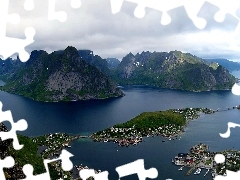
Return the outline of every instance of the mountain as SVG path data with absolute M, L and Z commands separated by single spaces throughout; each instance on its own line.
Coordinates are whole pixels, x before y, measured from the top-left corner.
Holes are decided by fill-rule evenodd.
M 118 67 L 115 71 L 113 78 L 120 84 L 147 84 L 165 88 L 180 89 L 194 91 L 219 90 L 223 90 L 230 89 L 235 82 L 235 77 L 230 74 L 227 69 L 220 65 L 215 66 L 204 63 L 204 60 L 200 58 L 189 53 L 183 53 L 179 51 L 161 52 L 152 52 L 147 51 L 147 52 L 138 53 L 134 55 L 130 53 L 124 57 Z
M 5 60 L 0 59 L 0 74 L 3 78 L 5 74 L 6 78 L 8 75 L 8 77 L 13 75 L 17 69 L 21 69 L 19 68 L 23 67 L 24 62 L 23 64 L 19 59 L 18 57 L 16 60 L 11 59 L 13 58 L 9 58 Z
M 32 52 L 30 58 L 22 67 L 17 69 L 10 77 L 2 75 L 7 84 L 0 88 L 4 91 L 25 96 L 39 101 L 69 101 L 76 100 L 95 99 L 112 97 L 123 96 L 123 94 L 109 78 L 95 67 L 82 60 L 76 48 L 72 47 L 68 47 L 63 51 L 59 51 L 49 54 L 42 50 L 38 51 L 36 50 Z
M 227 71 L 233 72 L 231 71 L 236 71 L 240 70 L 240 63 L 231 61 L 226 59 L 205 59 L 206 61 L 210 63 L 214 63 L 214 62 L 219 64 L 220 65 L 221 65 L 227 69 L 229 70 Z
M 121 63 L 120 62 L 117 58 L 107 58 L 106 61 L 107 59 L 108 67 L 109 69 L 113 69 L 117 67 L 119 67 L 117 66 Z
M 108 64 L 106 59 L 102 59 L 100 56 L 96 55 L 93 54 L 93 51 L 89 50 L 78 50 L 78 53 L 81 59 L 84 60 L 97 68 L 104 73 L 104 74 L 109 75 L 110 71 L 108 67 Z

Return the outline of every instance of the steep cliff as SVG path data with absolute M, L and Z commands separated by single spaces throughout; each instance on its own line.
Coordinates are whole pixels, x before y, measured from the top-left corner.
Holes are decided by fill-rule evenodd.
M 130 53 L 124 57 L 120 64 L 115 72 L 114 78 L 121 84 L 148 84 L 164 88 L 181 89 L 193 91 L 219 90 L 223 90 L 230 89 L 235 82 L 235 78 L 225 68 L 220 65 L 214 66 L 206 64 L 203 59 L 188 53 L 183 53 L 179 51 L 161 52 L 154 52 L 152 53 L 147 51 L 140 54 L 132 55 L 134 54 Z
M 12 93 L 21 95 L 40 101 L 70 101 L 75 100 L 96 99 L 112 97 L 123 96 L 122 91 L 116 87 L 116 85 L 104 74 L 95 67 L 81 59 L 75 47 L 67 47 L 64 51 L 54 52 L 50 54 L 41 50 L 32 52 L 29 60 L 11 76 L 6 79 L 7 84 L 1 88 L 3 90 Z

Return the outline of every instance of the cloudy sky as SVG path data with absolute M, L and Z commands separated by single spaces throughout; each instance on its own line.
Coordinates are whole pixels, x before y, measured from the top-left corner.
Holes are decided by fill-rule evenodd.
M 79 49 L 90 49 L 96 54 L 104 58 L 113 57 L 120 59 L 130 52 L 134 54 L 144 51 L 165 51 L 178 50 L 196 55 L 202 58 L 225 58 L 235 61 L 240 61 L 240 32 L 237 31 L 239 22 L 238 15 L 240 11 L 233 12 L 232 14 L 228 14 L 222 22 L 218 22 L 214 19 L 214 15 L 219 11 L 218 7 L 206 1 L 196 13 L 200 18 L 204 18 L 207 23 L 205 28 L 199 29 L 195 26 L 184 6 L 173 8 L 168 11 L 172 21 L 167 25 L 163 25 L 160 23 L 163 13 L 155 8 L 146 8 L 146 12 L 144 18 L 137 18 L 134 14 L 136 4 L 128 1 L 124 1 L 121 9 L 118 13 L 114 14 L 112 12 L 110 0 L 83 0 L 79 9 L 72 8 L 70 4 L 71 0 L 56 0 L 56 4 L 55 11 L 65 11 L 67 15 L 67 19 L 64 23 L 57 20 L 48 20 L 48 9 L 49 7 L 48 0 L 40 0 L 42 1 L 33 0 L 34 4 L 34 8 L 31 12 L 24 9 L 24 0 L 10 0 L 9 7 L 9 13 L 18 13 L 21 18 L 20 23 L 16 25 L 7 23 L 7 36 L 19 38 L 25 38 L 24 31 L 26 27 L 30 26 L 35 28 L 36 34 L 34 38 L 35 42 L 30 45 L 26 48 L 29 53 L 35 49 L 39 50 L 41 49 L 45 50 L 49 53 L 56 50 L 64 49 L 68 46 L 73 46 Z

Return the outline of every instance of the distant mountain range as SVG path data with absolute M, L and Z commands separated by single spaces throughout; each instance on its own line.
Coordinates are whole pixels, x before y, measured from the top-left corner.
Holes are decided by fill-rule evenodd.
M 227 70 L 228 68 L 228 71 L 232 72 L 233 71 L 239 71 L 240 69 L 240 63 L 231 61 L 226 59 L 222 59 L 221 58 L 217 59 L 205 59 L 206 61 L 210 63 L 214 63 L 214 62 L 219 64 L 220 65 L 224 66 Z
M 56 51 L 50 54 L 42 50 L 38 51 L 36 50 L 32 52 L 30 58 L 26 63 L 22 63 L 19 59 L 13 60 L 10 58 L 4 61 L 0 59 L 0 79 L 6 82 L 5 86 L 1 87 L 1 90 L 16 94 L 22 95 L 40 101 L 68 101 L 77 100 L 94 99 L 123 96 L 123 92 L 115 84 L 124 85 L 129 84 L 146 85 L 146 84 L 164 88 L 179 89 L 193 91 L 224 90 L 231 89 L 236 80 L 234 76 L 231 75 L 227 69 L 220 65 L 220 60 L 205 60 L 193 55 L 189 53 L 183 53 L 179 51 L 161 52 L 151 52 L 147 51 L 134 55 L 130 53 L 123 58 L 121 62 L 115 58 L 104 59 L 97 55 L 94 55 L 91 50 L 78 50 L 73 47 L 68 47 L 64 50 Z M 232 63 L 224 60 L 223 62 Z
M 106 59 L 108 64 L 108 68 L 111 69 L 117 68 L 120 63 L 120 61 L 118 59 L 114 58 L 108 58 Z
M 85 61 L 82 60 L 76 48 L 72 47 L 68 47 L 63 51 L 59 51 L 49 54 L 46 52 L 41 50 L 32 52 L 29 60 L 25 63 L 20 63 L 19 60 L 14 61 L 10 59 L 3 62 L 2 67 L 1 77 L 7 84 L 0 88 L 4 91 L 25 96 L 40 101 L 70 101 L 74 100 L 97 99 L 112 97 L 123 96 L 122 91 L 102 72 L 95 67 Z
M 119 65 L 115 71 L 114 77 L 118 83 L 123 84 L 147 84 L 156 86 L 164 88 L 179 89 L 194 91 L 198 91 L 219 90 L 231 89 L 231 88 L 235 81 L 235 79 L 223 66 L 213 63 L 208 64 L 202 59 L 189 53 L 183 53 L 179 51 L 163 52 L 154 52 L 152 53 L 147 51 L 134 55 L 130 53 L 124 57 Z

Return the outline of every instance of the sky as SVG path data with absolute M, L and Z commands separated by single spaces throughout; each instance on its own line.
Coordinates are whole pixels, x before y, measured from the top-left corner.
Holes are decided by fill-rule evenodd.
M 171 8 L 167 12 L 171 18 L 171 22 L 166 25 L 161 25 L 161 18 L 166 14 L 154 7 L 146 8 L 145 16 L 141 18 L 136 17 L 134 13 L 137 4 L 129 1 L 124 1 L 119 12 L 113 15 L 110 0 L 81 0 L 81 6 L 78 8 L 71 8 L 71 0 L 56 0 L 55 9 L 56 12 L 63 11 L 67 13 L 67 18 L 65 22 L 61 22 L 57 20 L 49 20 L 48 15 L 49 5 L 47 0 L 40 0 L 42 1 L 33 0 L 35 8 L 31 11 L 27 11 L 24 7 L 25 0 L 10 0 L 8 13 L 18 13 L 21 17 L 19 24 L 15 24 L 7 23 L 7 36 L 17 38 L 25 38 L 24 31 L 26 27 L 33 27 L 36 32 L 33 43 L 25 48 L 29 53 L 34 50 L 44 50 L 50 53 L 53 51 L 65 49 L 68 46 L 73 46 L 79 49 L 91 49 L 95 55 L 99 55 L 103 58 L 114 57 L 120 60 L 131 51 L 134 54 L 146 51 L 168 52 L 174 50 L 185 51 L 202 58 L 225 58 L 234 61 L 240 61 L 240 33 L 239 18 L 240 12 L 235 5 L 235 10 L 230 9 L 223 22 L 219 22 L 214 19 L 214 15 L 218 12 L 219 8 L 214 4 L 209 3 L 211 0 L 199 6 L 199 10 L 195 10 L 195 15 L 206 20 L 206 26 L 202 29 L 197 28 L 191 18 L 189 18 L 189 12 L 184 5 Z

